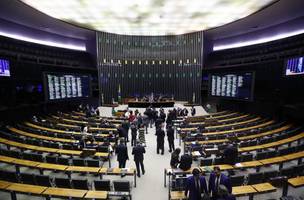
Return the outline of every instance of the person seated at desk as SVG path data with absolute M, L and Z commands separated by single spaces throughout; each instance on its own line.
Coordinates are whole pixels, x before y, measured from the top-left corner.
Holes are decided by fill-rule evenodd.
M 181 150 L 180 148 L 176 148 L 171 155 L 170 165 L 172 169 L 173 167 L 175 170 L 180 162 L 179 153 L 180 155 Z
M 179 168 L 183 170 L 184 171 L 186 171 L 190 169 L 192 164 L 192 156 L 186 153 L 187 154 L 185 154 L 181 156 Z

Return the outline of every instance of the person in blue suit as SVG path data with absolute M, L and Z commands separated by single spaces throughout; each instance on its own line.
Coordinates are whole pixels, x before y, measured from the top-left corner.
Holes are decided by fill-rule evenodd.
M 189 200 L 201 200 L 201 194 L 203 193 L 207 194 L 208 190 L 207 191 L 207 186 L 206 182 L 205 177 L 201 176 L 200 174 L 200 170 L 196 168 L 194 168 L 192 172 L 193 176 L 191 176 L 187 179 L 185 192 L 185 196 L 187 197 L 189 192 Z
M 214 200 L 218 199 L 218 195 L 219 187 L 220 185 L 224 185 L 227 189 L 229 194 L 233 193 L 232 192 L 232 187 L 230 181 L 230 180 L 227 176 L 223 174 L 218 166 L 216 166 L 215 165 L 214 170 L 210 175 L 209 182 L 209 193 L 213 194 L 212 195 L 212 199 Z

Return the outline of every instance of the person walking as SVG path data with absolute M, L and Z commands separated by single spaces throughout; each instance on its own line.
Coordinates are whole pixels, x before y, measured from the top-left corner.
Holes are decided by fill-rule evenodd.
M 132 155 L 134 155 L 134 161 L 136 165 L 137 176 L 140 177 L 141 175 L 141 170 L 143 175 L 145 174 L 144 163 L 143 165 L 144 156 L 145 152 L 146 152 L 144 147 L 141 145 L 139 141 L 138 140 L 136 146 L 134 146 L 132 151 Z
M 115 152 L 117 156 L 117 160 L 119 164 L 119 168 L 125 168 L 126 164 L 126 161 L 129 160 L 127 147 L 124 143 L 124 140 L 120 140 L 120 144 L 116 147 Z

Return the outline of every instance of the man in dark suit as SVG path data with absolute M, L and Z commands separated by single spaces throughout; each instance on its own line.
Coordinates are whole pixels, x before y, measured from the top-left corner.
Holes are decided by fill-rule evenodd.
M 232 193 L 232 187 L 230 181 L 230 180 L 226 175 L 222 174 L 220 169 L 217 165 L 216 167 L 215 165 L 214 170 L 210 175 L 209 182 L 209 193 L 212 193 L 212 200 L 215 200 L 220 197 L 218 196 L 219 188 L 220 185 L 224 185 L 227 189 L 230 194 Z
M 163 156 L 164 152 L 164 141 L 165 133 L 162 129 L 162 127 L 158 127 L 160 128 L 157 128 L 156 132 L 157 140 L 157 154 L 159 154 L 159 150 L 161 150 L 161 153 Z
M 206 182 L 205 177 L 201 176 L 200 174 L 200 170 L 196 168 L 194 168 L 192 172 L 193 176 L 188 177 L 186 184 L 185 195 L 187 197 L 189 191 L 189 200 L 201 200 L 201 194 L 203 193 L 207 194 L 207 186 Z
M 238 159 L 238 149 L 236 141 L 235 143 L 231 144 L 229 144 L 226 148 L 223 153 L 224 163 L 230 165 L 235 165 L 237 163 Z M 230 170 L 228 171 L 230 175 L 234 175 L 234 171 L 232 170 Z
M 119 164 L 119 168 L 125 168 L 126 163 L 126 159 L 127 160 L 129 159 L 128 154 L 127 146 L 125 145 L 123 140 L 121 140 L 119 145 L 116 148 L 115 152 L 117 156 L 117 160 Z
M 137 141 L 137 145 L 134 147 L 133 148 L 132 153 L 134 156 L 134 160 L 136 165 L 137 175 L 139 178 L 141 175 L 140 170 L 144 176 L 145 172 L 144 166 L 143 162 L 144 158 L 144 153 L 146 152 L 144 147 L 141 145 L 139 141 Z M 141 167 L 141 170 L 140 169 Z
M 174 130 L 172 126 L 170 124 L 167 128 L 167 137 L 169 145 L 169 151 L 170 153 L 175 150 L 174 141 Z
M 189 170 L 191 168 L 192 162 L 192 158 L 189 154 L 185 154 L 181 156 L 179 168 L 185 171 Z

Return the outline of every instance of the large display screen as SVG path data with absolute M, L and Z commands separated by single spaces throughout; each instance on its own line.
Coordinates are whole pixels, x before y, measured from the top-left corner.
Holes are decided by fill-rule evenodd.
M 285 74 L 286 75 L 295 75 L 304 74 L 304 57 L 299 57 L 295 58 L 291 58 L 286 61 Z
M 234 73 L 216 74 L 212 74 L 210 75 L 209 84 L 209 93 L 211 96 L 218 97 L 223 97 L 242 100 L 252 100 L 253 98 L 254 75 L 254 72 L 238 72 Z
M 10 75 L 10 70 L 9 61 L 4 59 L 0 59 L 0 76 L 5 76 L 9 77 Z
M 44 73 L 45 82 L 46 90 L 46 99 L 49 100 L 58 100 L 63 99 L 80 98 L 89 97 L 90 95 L 90 75 L 68 74 L 48 73 Z

